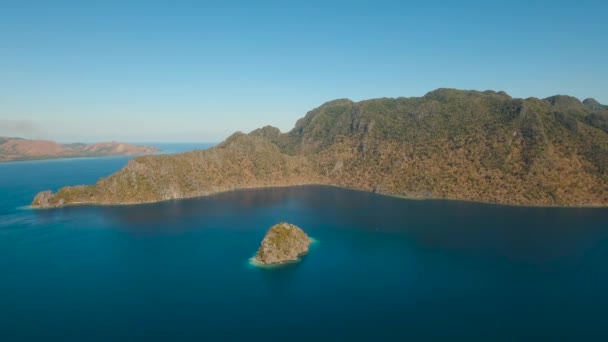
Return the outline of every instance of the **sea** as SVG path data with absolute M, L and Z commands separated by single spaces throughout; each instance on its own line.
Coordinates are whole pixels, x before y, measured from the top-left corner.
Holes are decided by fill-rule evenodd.
M 412 200 L 326 186 L 308 186 L 231 191 L 206 197 L 129 206 L 79 206 L 34 211 L 28 207 L 35 193 L 47 189 L 56 190 L 65 185 L 91 184 L 123 167 L 131 157 L 100 157 L 0 163 L 0 341 L 454 341 L 608 341 L 608 209 L 525 207 L 442 200 Z M 268 228 L 282 220 L 297 225 L 317 241 L 300 261 L 276 267 L 258 267 L 250 262 Z M 155 144 L 169 154 L 212 145 L 208 144 Z

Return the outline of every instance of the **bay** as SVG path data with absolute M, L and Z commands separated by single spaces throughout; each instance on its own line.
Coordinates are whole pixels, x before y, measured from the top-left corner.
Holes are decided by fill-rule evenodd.
M 608 335 L 605 319 L 608 309 L 608 210 L 604 208 L 556 208 L 522 207 L 439 200 L 410 200 L 332 187 L 311 186 L 234 191 L 207 197 L 131 206 L 86 206 L 34 211 L 26 207 L 37 192 L 70 184 L 91 184 L 124 166 L 130 157 L 105 157 L 8 163 L 0 164 L 0 340 L 88 340 L 326 340 L 448 340 L 604 340 Z M 297 263 L 271 269 L 256 268 L 249 263 L 268 227 L 283 220 L 301 227 L 319 242 Z M 194 147 L 185 145 L 167 151 L 178 152 Z

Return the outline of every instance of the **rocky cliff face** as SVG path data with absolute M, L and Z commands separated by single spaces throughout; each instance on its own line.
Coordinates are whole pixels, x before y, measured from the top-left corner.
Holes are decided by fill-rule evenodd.
M 266 234 L 259 248 L 255 258 L 260 263 L 265 265 L 282 263 L 296 260 L 301 256 L 308 252 L 311 241 L 309 237 L 305 234 L 303 230 L 296 226 L 288 223 L 282 222 L 270 228 Z
M 54 194 L 50 191 L 45 191 L 38 193 L 35 197 L 31 206 L 44 208 L 57 207 L 64 205 L 64 200 L 60 198 L 56 198 Z
M 424 198 L 444 198 L 532 205 L 608 205 L 608 108 L 589 100 L 584 103 L 569 96 L 556 96 L 545 99 L 515 99 L 502 92 L 486 92 L 439 89 L 417 98 L 375 99 L 356 103 L 346 99 L 331 101 L 307 113 L 290 132 L 282 133 L 277 129 L 269 126 L 248 133 L 236 133 L 214 148 L 169 156 L 164 155 L 137 157 L 121 170 L 91 186 L 65 187 L 48 199 L 49 205 L 87 203 L 135 203 L 198 196 L 239 188 L 312 184 L 334 185 L 388 194 Z

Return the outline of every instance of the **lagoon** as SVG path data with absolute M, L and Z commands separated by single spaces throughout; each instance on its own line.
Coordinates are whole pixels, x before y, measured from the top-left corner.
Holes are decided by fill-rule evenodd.
M 466 339 L 475 341 L 508 340 L 605 339 L 608 335 L 605 317 L 608 304 L 608 208 L 552 208 L 507 206 L 442 200 L 410 200 L 332 187 L 311 186 L 234 191 L 206 197 L 131 206 L 88 206 L 41 210 L 25 209 L 37 191 L 75 184 L 90 184 L 124 166 L 130 157 L 114 157 L 8 163 L 0 164 L 0 340 L 146 340 L 306 340 L 401 340 Z M 253 267 L 249 262 L 268 228 L 281 220 L 296 224 L 318 241 L 300 262 L 272 268 Z

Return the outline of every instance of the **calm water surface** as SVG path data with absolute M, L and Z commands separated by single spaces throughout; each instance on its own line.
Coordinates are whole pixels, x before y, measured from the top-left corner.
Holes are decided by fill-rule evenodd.
M 527 208 L 444 201 L 412 201 L 329 187 L 302 187 L 238 191 L 202 198 L 133 206 L 92 206 L 42 210 L 24 209 L 36 192 L 72 184 L 90 184 L 125 165 L 129 157 L 115 157 L 9 163 L 0 164 L 0 341 L 25 340 L 100 341 L 117 340 L 273 340 L 283 338 L 290 340 L 434 340 L 607 340 L 608 328 L 608 209 Z M 248 265 L 269 225 L 285 220 L 300 226 L 320 242 L 298 263 L 270 270 Z

